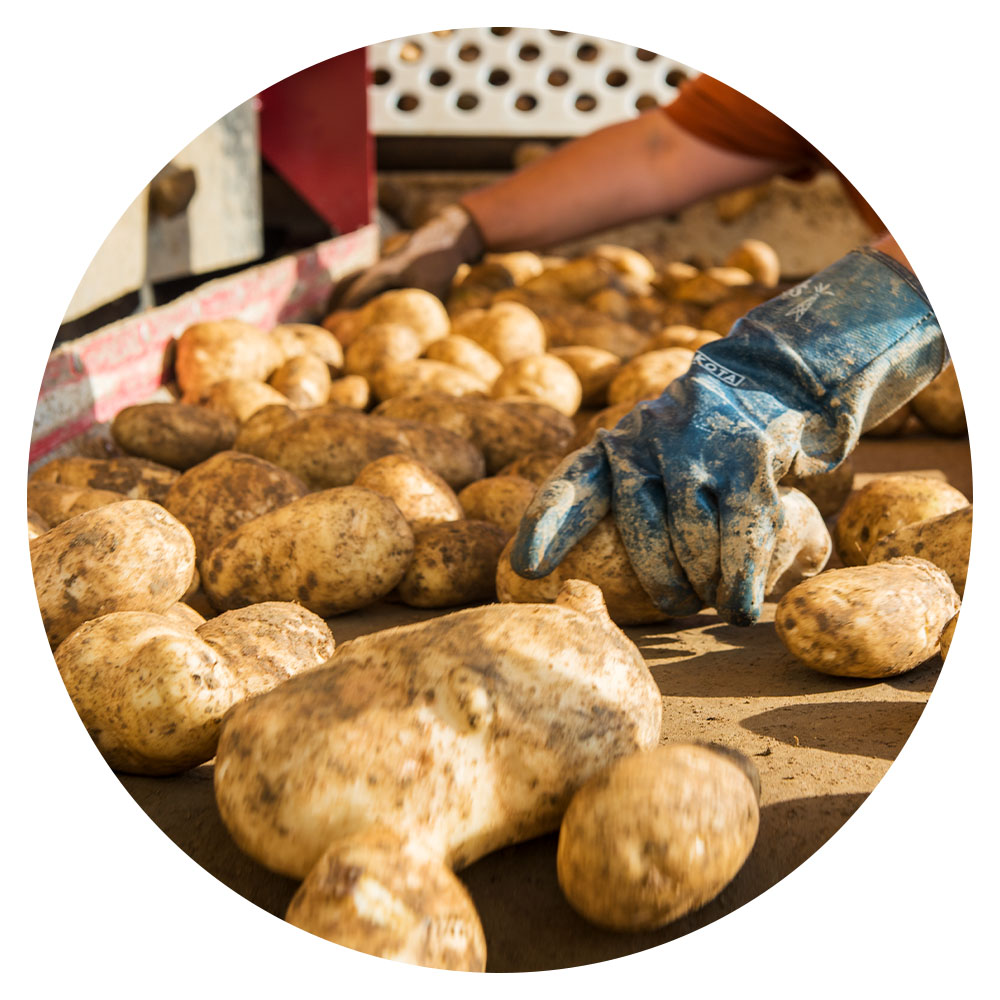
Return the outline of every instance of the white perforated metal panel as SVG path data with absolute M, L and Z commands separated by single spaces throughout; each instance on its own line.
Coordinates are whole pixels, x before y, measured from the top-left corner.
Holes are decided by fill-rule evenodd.
M 369 61 L 373 76 L 370 95 L 372 129 L 377 135 L 568 136 L 581 134 L 635 115 L 649 107 L 670 102 L 676 95 L 678 81 L 695 73 L 689 67 L 645 50 L 576 33 L 528 28 L 473 28 L 425 33 L 369 46 Z

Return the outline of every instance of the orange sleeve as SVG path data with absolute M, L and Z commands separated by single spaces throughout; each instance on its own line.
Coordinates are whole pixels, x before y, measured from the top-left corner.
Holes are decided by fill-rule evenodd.
M 817 168 L 825 167 L 836 171 L 850 200 L 865 222 L 876 232 L 885 232 L 885 226 L 861 195 L 817 149 L 783 121 L 744 95 L 709 76 L 703 74 L 684 83 L 677 98 L 662 109 L 673 121 L 687 132 L 708 143 L 731 152 L 790 164 L 786 175 L 798 180 L 812 176 Z

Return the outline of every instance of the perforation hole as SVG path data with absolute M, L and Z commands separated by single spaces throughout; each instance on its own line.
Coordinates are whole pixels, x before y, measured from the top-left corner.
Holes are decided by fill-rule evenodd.
M 636 58 L 642 62 L 649 62 L 654 60 L 657 58 L 657 54 L 648 50 L 640 49 L 636 49 Z
M 553 87 L 560 87 L 565 85 L 569 80 L 569 73 L 563 69 L 553 69 L 548 75 L 547 80 L 548 84 Z
M 637 98 L 635 102 L 635 106 L 638 111 L 645 111 L 658 106 L 659 102 L 655 96 L 647 93 L 644 93 Z
M 674 87 L 678 87 L 687 80 L 687 75 L 683 70 L 677 69 L 673 69 L 666 74 L 665 81 L 668 86 Z
M 535 109 L 538 103 L 537 99 L 533 95 L 524 93 L 518 96 L 514 103 L 514 107 L 519 111 L 524 112 L 529 112 Z
M 619 69 L 615 69 L 608 72 L 605 78 L 606 83 L 610 86 L 617 88 L 625 85 L 628 81 L 628 74 Z
M 428 76 L 428 82 L 435 87 L 441 87 L 445 86 L 451 82 L 451 74 L 447 70 L 441 69 L 436 69 Z
M 556 37 L 562 37 L 568 34 L 568 31 L 560 30 L 549 29 L 550 34 Z
M 599 48 L 595 45 L 591 43 L 584 43 L 578 47 L 576 54 L 577 58 L 584 62 L 590 62 L 595 60 L 599 54 Z
M 575 101 L 575 105 L 576 109 L 582 112 L 589 112 L 594 110 L 597 106 L 597 100 L 593 95 L 584 93 L 578 96 Z
M 412 41 L 406 41 L 400 49 L 400 59 L 405 62 L 416 62 L 423 56 L 423 48 L 419 43 Z
M 536 45 L 530 44 L 522 45 L 518 52 L 518 58 L 526 62 L 533 61 L 539 57 L 541 53 L 540 49 Z
M 403 94 L 397 99 L 396 106 L 401 112 L 413 112 L 419 105 L 419 98 L 413 94 Z
M 456 106 L 461 110 L 466 111 L 470 111 L 479 105 L 479 99 L 477 95 L 469 92 L 464 92 L 457 97 L 456 102 Z
M 479 47 L 471 43 L 466 43 L 458 50 L 458 58 L 465 62 L 472 62 L 479 58 L 481 53 Z
M 383 86 L 389 83 L 392 79 L 392 75 L 389 70 L 380 67 L 375 69 L 373 73 L 373 83 L 377 86 Z
M 508 83 L 510 79 L 510 75 L 506 70 L 500 69 L 493 69 L 488 77 L 488 83 L 493 86 L 502 86 Z
M 500 37 L 506 36 L 512 31 L 512 27 L 491 27 L 490 32 L 494 35 Z

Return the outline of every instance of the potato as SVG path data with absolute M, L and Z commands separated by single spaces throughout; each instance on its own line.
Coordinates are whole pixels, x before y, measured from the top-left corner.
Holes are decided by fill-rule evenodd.
M 545 269 L 540 257 L 532 251 L 515 251 L 502 253 L 488 253 L 484 255 L 483 262 L 489 264 L 498 264 L 508 271 L 516 285 L 520 285 L 541 273 Z
M 832 517 L 840 510 L 847 497 L 852 491 L 855 473 L 853 460 L 849 456 L 830 472 L 801 476 L 788 473 L 780 481 L 780 485 L 801 491 L 815 504 L 823 517 Z
M 198 397 L 219 381 L 232 379 L 264 382 L 283 360 L 282 352 L 275 340 L 257 326 L 235 319 L 226 319 L 196 323 L 185 329 L 176 343 L 175 371 L 178 383 L 184 395 Z
M 736 322 L 752 309 L 766 301 L 775 293 L 766 289 L 745 288 L 747 289 L 729 290 L 729 296 L 704 312 L 700 319 L 700 326 L 704 329 L 717 332 L 724 337 L 728 334 Z
M 589 308 L 606 315 L 619 322 L 629 322 L 632 309 L 629 298 L 617 288 L 608 287 L 595 292 L 585 300 L 585 305 Z
M 604 403 L 608 386 L 621 367 L 620 358 L 608 351 L 582 345 L 554 348 L 548 353 L 562 360 L 572 368 L 581 384 L 581 405 L 585 407 L 601 407 Z
M 28 507 L 39 514 L 48 527 L 53 527 L 83 512 L 127 499 L 124 494 L 106 490 L 100 490 L 47 482 L 29 482 L 27 491 Z
M 534 496 L 537 489 L 536 484 L 517 476 L 504 475 L 485 478 L 467 486 L 457 496 L 467 519 L 487 521 L 500 527 L 508 538 L 515 533 L 526 508 Z
M 654 288 L 664 295 L 671 296 L 679 285 L 696 277 L 700 273 L 699 268 L 690 263 L 681 261 L 671 261 L 664 266 L 651 281 Z
M 911 407 L 918 417 L 928 428 L 941 434 L 956 435 L 965 433 L 967 429 L 964 407 L 953 363 L 949 365 L 911 400 Z
M 48 531 L 50 527 L 48 523 L 35 511 L 29 507 L 27 511 L 27 520 L 29 540 L 35 538 Z
M 880 563 L 831 570 L 790 590 L 779 602 L 775 617 L 776 630 L 784 645 L 804 664 L 817 671 L 838 676 L 876 678 L 894 676 L 917 667 L 936 653 L 944 626 L 959 611 L 960 601 L 945 572 L 926 560 L 904 557 Z
M 347 350 L 365 326 L 365 322 L 360 310 L 337 309 L 327 315 L 322 321 L 322 328 L 330 332 L 341 346 L 341 350 Z
M 865 436 L 886 437 L 894 436 L 900 433 L 908 423 L 912 410 L 910 403 L 905 403 L 872 427 L 864 429 Z
M 428 346 L 424 353 L 425 357 L 432 360 L 449 364 L 467 371 L 480 379 L 488 387 L 492 386 L 503 370 L 503 365 L 483 347 L 467 337 L 453 334 L 436 341 Z
M 186 393 L 182 398 L 182 403 L 200 406 L 225 414 L 241 423 L 247 420 L 259 410 L 269 405 L 290 405 L 288 398 L 264 381 L 244 378 L 228 378 L 217 382 L 197 393 Z
M 518 302 L 502 301 L 485 310 L 472 310 L 457 318 L 451 332 L 473 341 L 493 356 L 504 366 L 522 358 L 543 353 L 546 349 L 546 336 L 541 321 L 530 308 Z
M 631 400 L 604 408 L 592 416 L 576 430 L 566 449 L 566 454 L 592 442 L 598 428 L 611 429 L 636 406 Z
M 469 372 L 456 366 L 424 358 L 420 358 L 408 361 L 384 363 L 370 374 L 369 381 L 375 396 L 381 401 L 398 396 L 415 395 L 427 392 L 441 392 L 448 395 L 457 396 L 485 392 L 490 388 L 485 381 Z
M 285 919 L 291 924 L 320 937 L 352 949 L 379 957 L 431 968 L 473 972 L 485 971 L 486 943 L 479 917 L 464 885 L 439 858 L 415 842 L 384 826 L 375 826 L 335 840 L 305 878 L 287 908 Z
M 545 577 L 529 581 L 515 573 L 510 561 L 513 539 L 503 549 L 497 571 L 497 595 L 501 602 L 527 603 L 553 601 L 563 581 L 570 579 L 587 580 L 600 588 L 612 619 L 620 626 L 646 624 L 665 621 L 671 617 L 657 607 L 644 590 L 634 570 L 613 518 L 609 514 L 570 550 L 559 565 Z M 821 572 L 830 555 L 831 542 L 819 512 L 804 495 L 794 490 L 778 488 L 784 520 L 777 534 L 766 583 L 766 597 L 775 597 L 800 581 Z
M 577 791 L 562 820 L 557 851 L 557 873 L 560 886 L 572 907 L 591 923 L 614 930 L 634 932 L 659 928 L 714 899 L 740 870 L 753 848 L 759 828 L 758 794 L 746 769 L 754 769 L 750 762 L 736 763 L 728 753 L 707 745 L 673 743 L 621 758 Z
M 459 520 L 464 516 L 462 507 L 454 492 L 444 479 L 423 463 L 406 455 L 392 454 L 378 459 L 363 468 L 354 482 L 355 486 L 371 490 L 393 501 L 413 529 L 440 523 Z
M 497 474 L 501 476 L 516 476 L 528 480 L 537 486 L 546 480 L 554 469 L 562 460 L 564 456 L 561 452 L 551 451 L 541 451 L 528 454 L 512 462 L 500 470 Z
M 344 353 L 342 345 L 330 331 L 321 326 L 305 323 L 279 324 L 270 330 L 270 336 L 276 341 L 285 360 L 308 354 L 318 358 L 326 364 L 332 377 L 341 374 L 344 363 Z
M 303 879 L 335 839 L 381 824 L 411 842 L 420 842 L 452 868 L 462 868 L 491 851 L 555 828 L 574 790 L 616 757 L 656 745 L 661 727 L 661 695 L 637 649 L 608 619 L 595 588 L 576 582 L 566 586 L 556 606 L 482 607 L 460 611 L 412 625 L 379 631 L 340 645 L 331 661 L 236 707 L 225 722 L 216 757 L 215 788 L 220 815 L 240 848 L 274 871 Z
M 120 493 L 131 499 L 143 499 L 161 503 L 172 484 L 181 475 L 178 471 L 148 460 L 132 457 L 118 457 L 105 459 L 74 456 L 51 460 L 37 469 L 29 478 L 29 483 L 48 482 Z
M 940 640 L 940 654 L 943 662 L 945 661 L 949 653 L 959 616 L 957 613 L 948 623 L 942 632 Z
M 729 297 L 731 292 L 731 285 L 718 276 L 714 276 L 706 272 L 700 272 L 695 276 L 680 282 L 674 287 L 672 294 L 674 298 L 680 301 L 706 307 L 715 305 Z
M 413 552 L 413 533 L 393 502 L 367 489 L 343 487 L 312 493 L 243 524 L 221 540 L 202 563 L 202 586 L 215 608 L 226 610 L 268 601 L 294 601 L 324 618 L 363 607 L 388 594 L 402 578 Z
M 182 471 L 205 460 L 217 452 L 231 448 L 239 429 L 238 421 L 229 414 L 197 406 L 180 403 L 149 403 L 123 408 L 114 418 L 110 427 L 112 437 L 123 451 Z
M 589 252 L 589 256 L 610 262 L 619 274 L 628 275 L 647 283 L 652 282 L 656 276 L 656 271 L 650 260 L 640 252 L 630 247 L 613 244 L 604 243 L 594 246 Z
M 221 539 L 244 523 L 287 504 L 305 495 L 306 487 L 297 477 L 278 466 L 252 455 L 234 451 L 224 451 L 180 475 L 162 503 L 189 531 L 195 543 L 198 562 L 202 562 Z
M 694 352 L 681 347 L 672 347 L 640 354 L 624 365 L 608 387 L 607 398 L 610 405 L 629 403 L 635 404 L 643 400 L 657 398 L 673 380 L 687 371 L 694 356 Z
M 499 399 L 515 396 L 526 396 L 548 405 L 568 416 L 572 416 L 579 408 L 582 396 L 582 389 L 580 381 L 572 367 L 564 361 L 551 354 L 540 354 L 520 359 L 505 366 L 490 390 L 491 397 Z
M 328 399 L 329 403 L 363 411 L 367 408 L 371 400 L 370 385 L 365 377 L 358 375 L 348 375 L 334 380 L 331 384 Z
M 206 619 L 197 609 L 183 601 L 173 605 L 164 612 L 163 616 L 172 621 L 175 625 L 187 627 L 193 630 L 205 623 Z
M 772 246 L 758 239 L 743 239 L 725 259 L 725 265 L 743 269 L 750 274 L 755 282 L 766 287 L 775 287 L 781 278 L 781 267 L 778 255 Z
M 950 512 L 968 505 L 968 501 L 962 493 L 945 482 L 918 476 L 894 475 L 874 480 L 849 495 L 838 516 L 834 531 L 834 543 L 839 557 L 846 566 L 864 566 L 873 547 L 880 538 L 905 525 Z
M 546 268 L 541 274 L 526 281 L 524 287 L 526 291 L 573 299 L 582 300 L 613 283 L 618 272 L 616 267 L 608 260 L 595 257 L 580 257 L 553 267 Z
M 411 454 L 434 471 L 455 491 L 486 475 L 485 459 L 482 452 L 475 444 L 444 428 L 417 421 L 394 421 L 395 431 Z
M 299 419 L 300 414 L 285 401 L 284 403 L 268 405 L 254 412 L 251 417 L 241 423 L 238 433 L 233 445 L 233 450 L 256 453 L 257 448 L 269 441 L 273 435 L 281 432 Z
M 238 699 L 238 683 L 223 656 L 198 637 L 196 630 L 163 614 L 134 611 L 109 613 L 80 624 L 56 649 L 55 659 L 67 691 L 88 732 L 109 765 L 117 771 L 151 775 L 177 774 L 210 759 L 214 754 L 223 717 Z
M 56 646 L 83 622 L 116 611 L 164 611 L 183 597 L 189 588 L 195 568 L 195 545 L 187 529 L 160 505 L 144 500 L 126 500 L 80 514 L 29 542 L 34 583 L 49 643 Z
M 271 376 L 269 384 L 290 401 L 292 406 L 306 408 L 324 405 L 328 400 L 332 381 L 328 365 L 313 354 L 301 354 L 286 360 Z
M 405 288 L 386 291 L 373 298 L 359 310 L 359 318 L 362 328 L 384 323 L 395 323 L 410 327 L 417 334 L 422 348 L 450 333 L 451 322 L 443 305 L 435 296 L 424 290 L 415 288 Z
M 972 504 L 946 514 L 911 523 L 882 536 L 869 551 L 867 562 L 871 564 L 904 556 L 913 556 L 930 561 L 947 573 L 960 598 L 964 595 L 972 532 Z
M 348 374 L 361 375 L 370 380 L 373 371 L 383 364 L 413 360 L 420 356 L 423 341 L 413 329 L 399 323 L 380 323 L 368 327 L 359 333 L 345 353 L 344 369 Z
M 508 537 L 507 532 L 495 524 L 485 521 L 463 519 L 429 526 L 415 530 L 415 545 L 413 557 L 398 587 L 398 596 L 407 605 L 424 608 L 441 608 L 470 603 L 493 602 L 496 598 L 495 578 L 500 554 Z
M 673 324 L 664 327 L 660 332 L 654 335 L 648 346 L 650 351 L 679 347 L 693 351 L 697 350 L 706 344 L 722 338 L 720 334 L 711 330 L 702 330 L 695 327 L 683 324 Z

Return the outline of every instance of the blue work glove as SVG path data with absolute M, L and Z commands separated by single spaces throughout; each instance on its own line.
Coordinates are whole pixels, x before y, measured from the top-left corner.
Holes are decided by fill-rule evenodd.
M 938 374 L 948 357 L 936 318 L 916 278 L 904 266 L 877 250 L 866 248 L 850 253 L 820 273 L 747 313 L 726 337 L 697 351 L 689 371 L 672 383 L 659 398 L 638 404 L 613 430 L 599 430 L 594 442 L 568 456 L 540 489 L 520 525 L 511 554 L 513 570 L 526 578 L 544 577 L 611 510 L 633 567 L 649 597 L 668 615 L 685 615 L 711 605 L 729 622 L 746 626 L 758 619 L 780 514 L 777 483 L 785 474 L 810 475 L 834 469 L 852 450 L 862 432 L 888 416 Z

